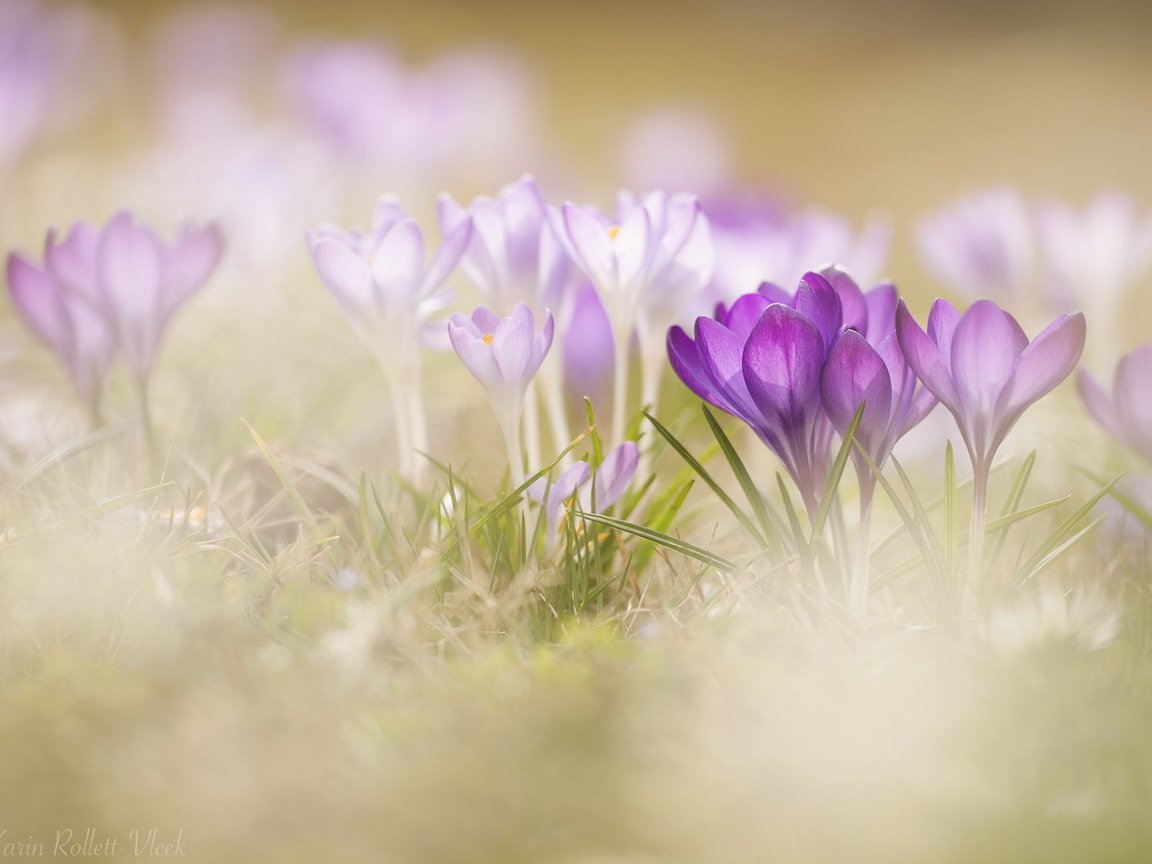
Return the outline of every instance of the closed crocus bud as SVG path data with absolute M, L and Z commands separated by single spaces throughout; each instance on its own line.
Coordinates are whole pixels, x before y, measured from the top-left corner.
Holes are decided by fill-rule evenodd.
M 855 436 L 877 468 L 883 467 L 897 441 L 926 417 L 937 402 L 931 391 L 919 387 L 915 374 L 905 361 L 894 330 L 875 348 L 856 330 L 844 330 L 830 352 L 822 373 L 821 388 L 824 407 L 833 426 L 841 435 L 845 435 L 862 403 L 864 408 Z M 875 481 L 870 468 L 860 455 L 854 452 L 861 488 L 870 496 Z
M 1145 345 L 1124 356 L 1115 370 L 1110 396 L 1086 370 L 1080 370 L 1078 381 L 1080 395 L 1095 420 L 1116 439 L 1146 459 L 1152 462 L 1152 400 L 1149 395 L 1152 388 L 1152 345 Z

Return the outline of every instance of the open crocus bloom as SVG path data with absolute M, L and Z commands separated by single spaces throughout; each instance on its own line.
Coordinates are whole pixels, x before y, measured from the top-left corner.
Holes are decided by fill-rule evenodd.
M 82 223 L 75 224 L 63 241 L 49 231 L 42 268 L 13 253 L 8 260 L 8 284 L 16 307 L 35 332 L 51 347 L 68 369 L 81 393 L 91 397 L 117 354 L 121 355 L 139 381 L 147 380 L 162 336 L 174 312 L 205 283 L 221 258 L 222 240 L 214 227 L 182 228 L 172 246 L 164 245 L 151 229 L 137 223 L 127 211 L 118 213 L 101 229 Z
M 438 201 L 439 220 L 445 235 L 450 234 L 471 217 L 474 229 L 470 244 L 460 262 L 461 267 L 472 281 L 489 297 L 497 311 L 508 312 L 515 302 L 525 302 L 537 309 L 559 309 L 571 279 L 571 262 L 559 239 L 555 236 L 543 196 L 535 180 L 527 176 L 504 188 L 497 197 L 479 196 L 465 210 L 450 195 L 442 194 Z
M 587 462 L 578 461 L 564 471 L 551 485 L 546 478 L 540 478 L 528 488 L 528 495 L 544 506 L 550 532 L 554 533 L 560 524 L 565 505 L 575 496 L 580 509 L 585 512 L 603 512 L 620 499 L 630 484 L 636 472 L 639 460 L 639 451 L 635 442 L 627 441 L 610 451 L 594 473 Z M 591 495 L 587 484 L 591 478 Z
M 924 384 L 954 416 L 978 475 L 987 473 L 998 446 L 1025 410 L 1070 375 L 1081 355 L 1086 334 L 1084 316 L 1079 313 L 1060 316 L 1030 342 L 1016 320 L 989 300 L 976 301 L 962 316 L 945 300 L 937 300 L 929 315 L 927 332 L 919 327 L 901 300 L 897 313 L 897 335 L 908 364 Z
M 620 198 L 616 220 L 610 220 L 590 209 L 567 203 L 559 213 L 563 235 L 575 262 L 596 287 L 616 331 L 630 330 L 637 310 L 663 310 L 669 307 L 679 309 L 688 295 L 703 288 L 711 276 L 713 253 L 707 222 L 695 197 L 657 192 L 638 199 L 624 192 Z
M 442 287 L 468 246 L 472 232 L 471 219 L 464 219 L 448 233 L 439 249 L 426 264 L 424 238 L 420 228 L 391 197 L 383 197 L 378 204 L 371 229 L 367 232 L 343 230 L 334 226 L 326 226 L 309 233 L 309 241 L 314 262 L 322 280 L 369 342 L 379 335 L 376 328 L 382 323 L 390 329 L 403 321 L 413 327 L 447 304 L 448 299 Z
M 1145 345 L 1124 356 L 1118 365 L 1114 374 L 1111 397 L 1087 371 L 1081 370 L 1078 379 L 1079 392 L 1085 404 L 1098 423 L 1121 442 L 1146 459 L 1152 462 L 1152 400 L 1148 399 L 1152 378 L 1152 345 Z
M 798 487 L 809 511 L 813 513 L 827 453 L 827 424 L 821 402 L 820 381 L 826 357 L 840 331 L 842 321 L 839 297 L 827 280 L 818 274 L 808 273 L 790 304 L 772 301 L 762 293 L 745 295 L 728 308 L 719 307 L 716 318 L 697 317 L 694 340 L 677 326 L 668 333 L 668 356 L 677 375 L 701 399 L 745 421 L 781 460 Z

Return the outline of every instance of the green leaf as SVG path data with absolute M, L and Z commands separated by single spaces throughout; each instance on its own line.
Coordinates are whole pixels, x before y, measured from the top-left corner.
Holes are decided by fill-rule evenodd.
M 829 512 L 856 438 L 856 433 L 862 418 L 866 403 L 862 401 L 844 435 L 843 440 L 826 478 L 816 516 L 811 528 L 810 543 L 821 535 L 828 518 Z
M 645 416 L 657 431 L 706 484 L 734 516 L 741 525 L 756 541 L 762 548 L 767 546 L 765 538 L 760 533 L 753 522 L 741 509 L 702 465 L 678 440 L 672 433 L 650 414 L 645 412 Z
M 702 411 L 716 441 L 725 457 L 745 496 L 758 522 L 762 533 L 754 535 L 761 540 L 763 548 L 769 548 L 773 539 L 778 540 L 776 528 L 772 520 L 766 503 L 762 494 L 756 485 L 730 439 L 705 403 L 701 403 Z
M 281 462 L 271 450 L 256 430 L 247 420 L 241 419 L 257 447 L 284 488 L 291 502 L 311 530 L 318 531 L 319 525 L 314 515 L 294 484 L 288 477 Z
M 738 571 L 736 565 L 727 559 L 692 544 L 651 528 L 600 514 L 585 513 L 575 509 L 569 508 L 568 512 L 574 517 L 620 530 L 684 555 L 726 572 L 732 573 Z

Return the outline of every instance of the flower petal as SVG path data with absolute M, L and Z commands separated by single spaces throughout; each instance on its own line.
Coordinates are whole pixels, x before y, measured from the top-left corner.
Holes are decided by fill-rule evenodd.
M 312 258 L 322 281 L 348 313 L 355 315 L 369 310 L 374 302 L 373 282 L 366 261 L 341 241 L 331 237 L 326 237 L 319 240 L 312 248 Z
M 604 460 L 597 470 L 594 478 L 595 504 L 596 509 L 602 512 L 619 500 L 631 483 L 638 466 L 639 452 L 636 442 L 626 441 L 615 448 L 605 456 Z
M 824 340 L 817 326 L 800 312 L 781 305 L 768 306 L 744 347 L 741 359 L 743 378 L 753 402 L 767 420 L 775 419 L 782 424 L 786 435 L 803 425 L 819 406 L 820 373 L 825 359 Z
M 896 318 L 896 333 L 904 358 L 925 387 L 937 397 L 955 416 L 962 410 L 951 377 L 951 372 L 945 363 L 942 350 L 937 344 L 917 323 L 902 300 L 898 304 Z
M 845 434 L 861 404 L 865 405 L 857 433 L 858 438 L 873 457 L 883 459 L 888 454 L 873 452 L 874 445 L 883 442 L 887 435 L 892 405 L 893 385 L 888 368 L 880 355 L 858 331 L 845 330 L 834 345 L 824 366 L 821 378 L 821 390 L 824 407 L 834 427 L 841 435 Z
M 1073 371 L 1081 356 L 1086 336 L 1086 326 L 1084 317 L 1080 312 L 1069 316 L 1062 316 L 1047 327 L 1024 349 L 1019 358 L 1005 412 L 1008 417 L 1017 415 L 1054 388 Z

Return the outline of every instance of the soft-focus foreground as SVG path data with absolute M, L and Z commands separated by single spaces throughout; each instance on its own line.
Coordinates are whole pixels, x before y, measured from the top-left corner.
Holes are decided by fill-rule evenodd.
M 905 190 L 855 220 L 809 202 L 789 175 L 748 183 L 714 106 L 657 105 L 620 118 L 613 169 L 578 157 L 540 71 L 511 45 L 440 47 L 419 61 L 372 35 L 303 34 L 265 5 L 186 6 L 127 22 L 101 6 L 10 0 L 0 7 L 0 229 L 9 301 L 0 325 L 0 857 L 597 864 L 640 862 L 1140 861 L 1152 856 L 1152 485 L 1152 344 L 1129 313 L 1152 282 L 1152 213 L 1134 188 L 1043 194 L 985 182 L 909 216 Z

